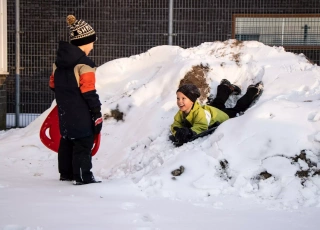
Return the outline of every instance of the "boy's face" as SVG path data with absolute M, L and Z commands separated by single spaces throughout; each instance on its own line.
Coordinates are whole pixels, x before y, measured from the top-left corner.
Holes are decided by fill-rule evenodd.
M 184 112 L 185 113 L 189 113 L 191 111 L 193 104 L 193 102 L 187 97 L 182 93 L 180 92 L 175 93 L 177 94 L 177 106 L 179 107 L 180 111 Z
M 87 57 L 92 50 L 94 45 L 94 42 L 87 44 L 80 47 L 85 53 Z

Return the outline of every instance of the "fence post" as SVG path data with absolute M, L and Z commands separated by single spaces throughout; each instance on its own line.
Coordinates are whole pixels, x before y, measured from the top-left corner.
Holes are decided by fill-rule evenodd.
M 16 0 L 16 7 L 15 11 L 16 15 L 16 28 L 15 53 L 16 59 L 15 57 L 16 64 L 15 68 L 16 88 L 16 93 L 15 116 L 16 120 L 15 124 L 17 128 L 20 126 L 19 117 L 20 119 L 20 1 L 18 0 Z
M 168 36 L 168 45 L 172 45 L 173 28 L 173 0 L 169 0 L 169 21 Z

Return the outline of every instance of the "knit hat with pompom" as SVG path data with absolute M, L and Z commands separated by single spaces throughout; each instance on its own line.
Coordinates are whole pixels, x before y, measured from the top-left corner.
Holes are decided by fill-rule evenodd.
M 96 35 L 94 30 L 89 24 L 82 20 L 77 20 L 75 16 L 73 15 L 68 15 L 66 19 L 67 22 L 70 30 L 70 35 L 69 33 L 70 39 L 70 43 L 74 45 L 79 46 L 85 45 L 96 41 L 97 39 Z

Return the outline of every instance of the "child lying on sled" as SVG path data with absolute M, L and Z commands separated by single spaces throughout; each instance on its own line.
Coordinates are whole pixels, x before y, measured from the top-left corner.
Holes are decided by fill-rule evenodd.
M 196 135 L 198 135 L 207 130 L 215 124 L 224 122 L 230 118 L 236 117 L 238 114 L 243 112 L 248 109 L 251 104 L 262 92 L 263 86 L 262 82 L 249 86 L 246 93 L 239 99 L 233 108 L 226 108 L 225 103 L 231 94 L 238 95 L 241 93 L 241 89 L 224 78 L 217 87 L 217 97 L 208 104 L 210 105 L 201 105 L 196 101 L 200 96 L 200 91 L 194 84 L 183 84 L 177 91 L 177 105 L 179 110 L 175 116 L 173 124 L 171 126 L 171 132 L 173 135 L 169 137 L 172 142 L 185 143 L 191 140 Z

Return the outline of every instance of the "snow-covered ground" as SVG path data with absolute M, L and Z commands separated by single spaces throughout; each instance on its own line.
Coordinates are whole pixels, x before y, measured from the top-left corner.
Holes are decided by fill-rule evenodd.
M 142 54 L 105 63 L 97 69 L 97 88 L 102 104 L 102 112 L 109 118 L 104 121 L 100 149 L 93 159 L 93 171 L 96 177 L 103 180 L 103 184 L 93 184 L 82 186 L 74 186 L 69 182 L 60 182 L 57 167 L 57 154 L 46 148 L 39 139 L 40 126 L 52 108 L 46 111 L 25 128 L 0 132 L 0 228 L 5 230 L 90 229 L 141 230 L 154 229 L 174 230 L 179 229 L 244 229 L 248 230 L 265 229 L 301 229 L 316 230 L 320 227 L 320 67 L 308 62 L 304 55 L 290 53 L 279 47 L 270 47 L 254 41 L 240 43 L 234 40 L 222 42 L 204 43 L 197 47 L 186 49 L 173 46 L 163 46 L 155 47 Z M 177 148 L 168 140 L 169 127 L 177 110 L 175 93 L 180 81 L 187 78 L 193 80 L 204 80 L 209 87 L 210 94 L 215 95 L 217 86 L 223 77 L 241 86 L 243 95 L 248 85 L 263 80 L 264 91 L 258 102 L 243 115 L 225 122 L 211 135 L 201 138 Z M 173 177 L 170 172 L 182 165 L 186 170 L 181 176 Z M 233 106 L 239 95 L 229 99 L 226 106 Z M 114 120 L 114 111 L 124 115 Z

